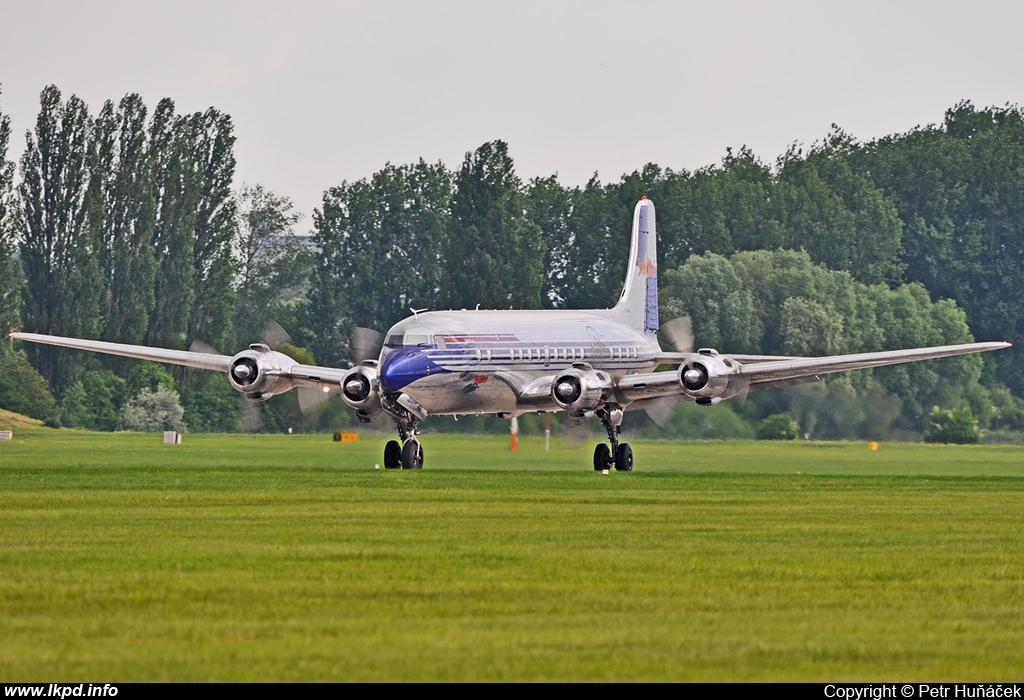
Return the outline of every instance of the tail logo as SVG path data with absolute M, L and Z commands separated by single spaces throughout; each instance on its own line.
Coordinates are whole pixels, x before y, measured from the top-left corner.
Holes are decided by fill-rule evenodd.
M 638 269 L 641 276 L 652 277 L 656 275 L 656 268 L 654 264 L 646 254 L 641 262 L 639 262 Z

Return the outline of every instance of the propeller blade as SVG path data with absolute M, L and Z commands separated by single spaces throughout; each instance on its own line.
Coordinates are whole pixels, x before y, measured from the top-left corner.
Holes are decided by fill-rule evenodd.
M 189 352 L 216 354 L 220 353 L 210 345 L 204 341 L 196 338 L 189 347 Z
M 296 388 L 297 398 L 300 410 L 304 416 L 308 418 L 313 417 L 323 410 L 338 394 L 335 392 L 324 392 L 321 388 L 300 386 Z
M 644 409 L 650 419 L 663 429 L 667 427 L 675 414 L 675 406 L 680 402 L 667 397 L 660 399 L 654 400 L 647 404 Z
M 692 353 L 694 344 L 692 322 L 690 316 L 682 316 L 671 320 L 661 325 L 661 332 L 668 342 L 670 346 L 675 352 L 686 353 Z
M 578 450 L 590 445 L 590 437 L 586 429 L 579 423 L 574 424 L 568 420 L 568 414 L 562 424 L 561 429 L 557 431 L 556 438 L 556 444 L 559 450 Z
M 254 432 L 263 427 L 263 419 L 257 402 L 242 396 L 239 411 L 239 425 L 242 432 Z
M 278 350 L 281 346 L 292 344 L 292 340 L 289 334 L 275 321 L 271 320 L 263 330 L 261 334 L 261 340 L 273 350 Z
M 750 388 L 750 380 L 748 379 L 743 381 L 741 388 L 733 398 L 732 400 L 736 402 L 736 405 L 743 405 L 749 396 Z
M 384 337 L 381 333 L 372 329 L 363 327 L 356 327 L 354 330 L 351 345 L 354 366 L 366 360 L 374 360 L 378 358 L 383 343 Z

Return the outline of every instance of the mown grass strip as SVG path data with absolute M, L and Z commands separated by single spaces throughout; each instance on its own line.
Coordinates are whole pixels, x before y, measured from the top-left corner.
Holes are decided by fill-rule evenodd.
M 0 449 L 0 679 L 6 681 L 85 678 L 128 680 L 455 680 L 502 679 L 629 680 L 1020 679 L 1024 644 L 1024 545 L 1019 534 L 1023 452 L 1019 449 L 886 446 L 874 454 L 863 445 L 643 444 L 646 471 L 604 477 L 576 464 L 578 452 L 544 453 L 536 444 L 512 455 L 498 439 L 432 436 L 427 469 L 420 473 L 374 471 L 375 440 L 343 445 L 307 436 L 187 436 L 185 445 L 166 448 L 150 436 L 43 433 Z M 904 467 L 881 465 L 877 456 L 904 451 Z M 667 462 L 673 452 L 689 455 L 686 463 Z

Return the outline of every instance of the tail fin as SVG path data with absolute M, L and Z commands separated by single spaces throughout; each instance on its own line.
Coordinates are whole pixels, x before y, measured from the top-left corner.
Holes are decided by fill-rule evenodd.
M 655 211 L 653 203 L 644 197 L 636 205 L 633 219 L 629 266 L 620 300 L 611 311 L 617 320 L 636 329 L 655 336 L 659 327 Z

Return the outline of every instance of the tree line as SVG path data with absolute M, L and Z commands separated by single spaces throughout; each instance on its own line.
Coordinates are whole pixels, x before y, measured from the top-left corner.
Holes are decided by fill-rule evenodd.
M 649 165 L 606 184 L 595 175 L 582 187 L 564 186 L 555 175 L 522 180 L 504 141 L 485 142 L 452 169 L 440 163 L 387 164 L 373 176 L 328 188 L 313 215 L 312 246 L 301 246 L 290 236 L 299 220 L 287 198 L 260 187 L 235 187 L 232 119 L 216 109 L 181 115 L 167 98 L 150 113 L 137 94 L 104 105 L 94 117 L 76 96 L 65 100 L 53 85 L 43 90 L 38 121 L 27 137 L 16 188 L 14 164 L 6 159 L 11 127 L 0 111 L 0 318 L 3 328 L 183 348 L 198 340 L 230 353 L 257 339 L 272 319 L 291 333 L 291 351 L 325 364 L 344 365 L 355 325 L 385 329 L 415 308 L 591 308 L 613 304 L 624 276 L 633 206 L 644 195 L 657 204 L 663 318 L 691 315 L 698 343 L 727 351 L 822 354 L 1016 337 L 1024 295 L 1024 121 L 1017 107 L 978 109 L 966 101 L 948 110 L 942 123 L 863 143 L 837 128 L 808 148 L 793 146 L 769 165 L 746 148 L 727 152 L 721 163 L 690 172 Z M 987 356 L 863 373 L 812 387 L 767 394 L 736 410 L 750 422 L 771 411 L 790 410 L 804 428 L 820 436 L 871 436 L 883 431 L 921 432 L 930 404 L 969 409 L 992 427 L 1023 428 L 1024 377 L 1013 350 Z M 55 396 L 51 413 L 75 401 L 110 404 L 93 412 L 110 418 L 143 384 L 126 385 L 136 364 L 34 345 L 22 350 Z M 238 422 L 238 401 L 222 381 L 178 371 L 171 378 L 192 429 L 232 429 Z M 281 397 L 262 409 L 268 430 L 298 421 L 294 401 Z M 152 391 L 169 383 L 151 371 L 146 386 Z M 319 426 L 347 419 L 330 410 Z

